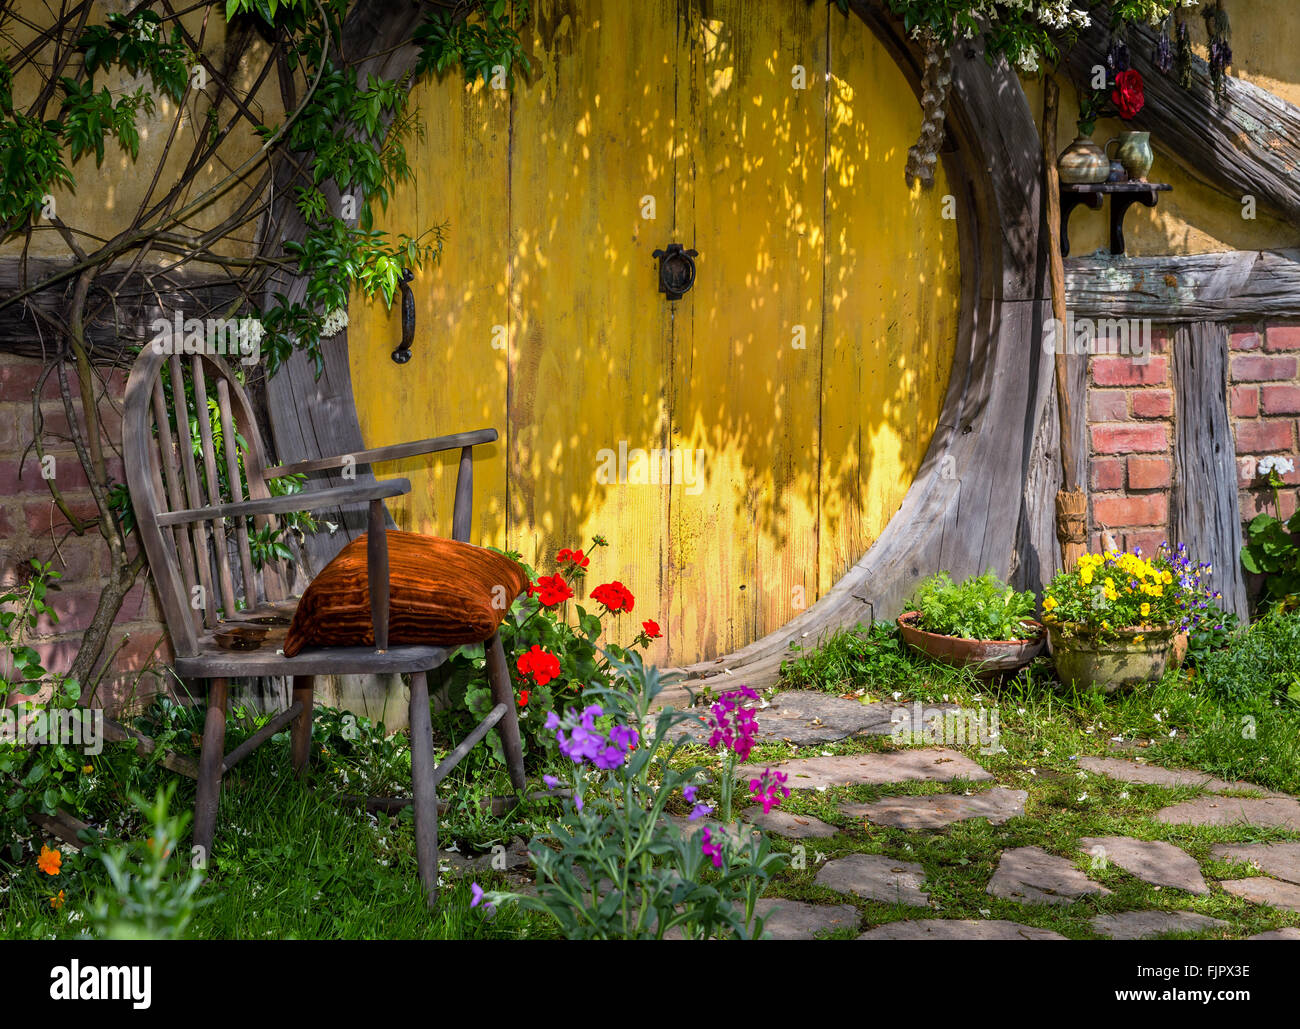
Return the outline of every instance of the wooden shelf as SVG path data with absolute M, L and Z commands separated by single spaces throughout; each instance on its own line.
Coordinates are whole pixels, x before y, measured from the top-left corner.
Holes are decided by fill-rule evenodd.
M 1130 206 L 1139 202 L 1148 207 L 1156 206 L 1158 193 L 1173 190 L 1171 185 L 1163 183 L 1121 181 L 1089 184 L 1061 184 L 1061 222 L 1060 233 L 1062 256 L 1068 256 L 1070 251 L 1068 232 L 1069 216 L 1076 207 L 1083 205 L 1098 211 L 1103 205 L 1103 198 L 1110 194 L 1110 251 L 1112 255 L 1124 255 L 1123 219 Z

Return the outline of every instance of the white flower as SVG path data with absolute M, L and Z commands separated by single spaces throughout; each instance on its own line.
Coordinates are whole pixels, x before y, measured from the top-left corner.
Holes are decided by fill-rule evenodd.
M 327 313 L 323 320 L 320 335 L 322 339 L 328 338 L 338 334 L 348 325 L 348 314 L 346 308 L 338 308 Z

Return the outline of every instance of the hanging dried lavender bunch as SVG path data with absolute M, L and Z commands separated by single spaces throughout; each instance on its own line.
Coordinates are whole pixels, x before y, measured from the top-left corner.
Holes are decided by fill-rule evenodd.
M 1193 82 L 1192 72 L 1193 62 L 1193 54 L 1188 27 L 1180 17 L 1177 21 L 1176 34 L 1176 50 L 1175 65 L 1177 80 L 1182 88 L 1187 89 L 1192 88 Z
M 1130 66 L 1130 58 L 1129 49 L 1125 40 L 1112 38 L 1106 57 L 1106 65 L 1112 79 L 1116 73 L 1129 70 Z
M 1174 52 L 1173 43 L 1169 31 L 1172 19 L 1166 18 L 1163 23 L 1153 51 L 1152 61 L 1156 68 L 1167 76 L 1174 66 Z
M 1227 13 L 1223 6 L 1222 0 L 1204 6 L 1202 12 L 1207 31 L 1210 74 L 1216 97 L 1221 100 L 1226 67 L 1232 62 L 1232 51 L 1227 39 L 1230 29 Z

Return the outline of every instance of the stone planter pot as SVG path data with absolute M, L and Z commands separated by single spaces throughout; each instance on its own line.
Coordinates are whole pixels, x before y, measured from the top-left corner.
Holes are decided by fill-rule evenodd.
M 1048 631 L 1051 651 L 1058 676 L 1063 684 L 1111 692 L 1159 679 L 1169 667 L 1177 634 L 1175 628 L 1155 629 L 1128 628 L 1103 641 L 1071 625 L 1049 624 Z
M 1019 671 L 1041 652 L 1045 641 L 1042 624 L 1027 618 L 1024 623 L 1036 631 L 1036 635 L 1026 640 L 975 640 L 926 632 L 916 627 L 920 612 L 910 610 L 896 619 L 901 635 L 907 644 L 937 661 L 955 667 L 975 667 L 981 679 Z

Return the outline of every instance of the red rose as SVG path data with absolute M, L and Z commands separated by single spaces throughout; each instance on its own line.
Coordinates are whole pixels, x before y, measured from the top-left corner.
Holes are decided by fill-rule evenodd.
M 529 595 L 538 594 L 540 603 L 545 607 L 552 607 L 574 596 L 574 592 L 568 585 L 560 574 L 556 573 L 552 576 L 540 576 L 536 584 L 530 584 L 528 591 Z
M 1110 98 L 1123 119 L 1131 119 L 1144 107 L 1143 78 L 1135 68 L 1116 73 L 1115 88 Z
M 616 581 L 601 585 L 592 590 L 591 597 L 603 605 L 611 612 L 632 611 L 634 604 L 634 597 L 621 582 Z
M 654 620 L 647 620 L 642 623 L 644 633 L 648 639 L 654 639 L 659 638 L 662 634 L 660 627 Z
M 556 656 L 544 650 L 538 645 L 533 645 L 531 649 L 520 656 L 517 660 L 517 669 L 522 676 L 529 678 L 539 687 L 544 686 L 560 675 L 560 664 Z M 527 692 L 525 691 L 522 703 L 526 703 Z

